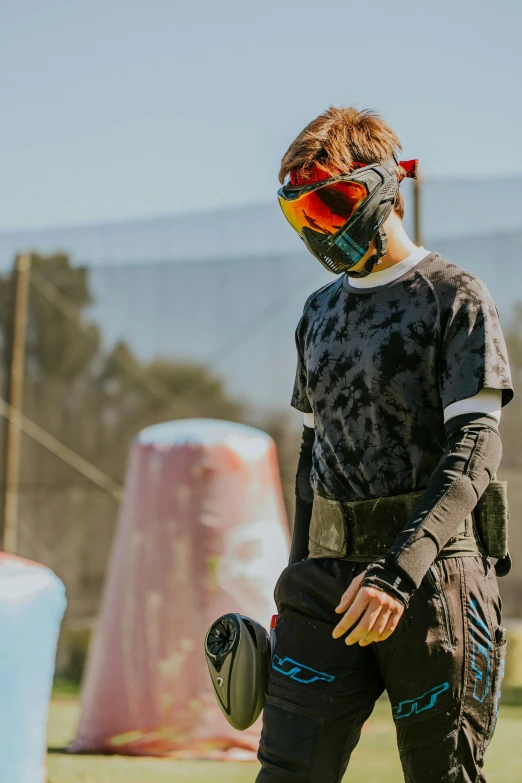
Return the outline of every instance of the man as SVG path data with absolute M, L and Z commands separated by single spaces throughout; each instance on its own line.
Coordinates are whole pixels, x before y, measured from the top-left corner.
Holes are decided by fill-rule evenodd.
M 296 333 L 298 363 L 292 405 L 304 414 L 304 430 L 296 484 L 296 514 L 290 562 L 274 589 L 278 611 L 259 754 L 259 783 L 339 783 L 377 698 L 386 690 L 391 702 L 405 779 L 409 783 L 483 781 L 483 755 L 494 731 L 505 647 L 496 574 L 477 532 L 473 511 L 497 469 L 502 455 L 498 426 L 500 410 L 513 396 L 506 350 L 494 303 L 483 283 L 465 270 L 412 243 L 402 226 L 404 207 L 398 185 L 403 176 L 415 176 L 416 161 L 398 164 L 399 138 L 376 113 L 349 108 L 331 108 L 306 127 L 283 156 L 279 200 L 285 216 L 312 253 L 339 277 L 307 298 Z

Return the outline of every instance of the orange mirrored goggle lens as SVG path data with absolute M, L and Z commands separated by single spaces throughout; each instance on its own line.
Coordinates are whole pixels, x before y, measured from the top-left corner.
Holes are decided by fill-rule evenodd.
M 351 217 L 368 195 L 367 187 L 362 183 L 353 181 L 339 181 L 322 186 L 293 200 L 287 200 L 279 195 L 279 202 L 286 219 L 300 235 L 303 228 L 309 228 L 317 232 L 329 235 L 335 234 Z

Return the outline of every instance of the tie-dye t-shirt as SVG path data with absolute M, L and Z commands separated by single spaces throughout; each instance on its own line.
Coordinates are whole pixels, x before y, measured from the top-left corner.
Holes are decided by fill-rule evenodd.
M 451 403 L 474 395 L 484 388 L 501 389 L 503 406 L 513 397 L 508 357 L 496 307 L 483 281 L 435 253 L 431 253 L 397 280 L 374 288 L 354 288 L 345 274 L 308 297 L 296 333 L 298 364 L 291 404 L 300 411 L 314 414 L 315 440 L 311 478 L 313 489 L 324 497 L 340 500 L 359 500 L 425 489 L 445 447 L 443 408 Z

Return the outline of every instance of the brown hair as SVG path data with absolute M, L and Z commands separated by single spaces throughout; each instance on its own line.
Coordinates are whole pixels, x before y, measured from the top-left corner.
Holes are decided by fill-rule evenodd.
M 400 140 L 387 123 L 373 110 L 358 110 L 353 107 L 331 107 L 309 123 L 291 144 L 282 159 L 279 177 L 281 184 L 291 171 L 296 171 L 304 180 L 313 163 L 332 176 L 351 171 L 354 162 L 372 163 L 385 161 L 391 157 L 393 152 L 398 152 L 403 149 Z M 404 218 L 404 201 L 401 193 L 399 193 L 394 209 L 400 218 Z

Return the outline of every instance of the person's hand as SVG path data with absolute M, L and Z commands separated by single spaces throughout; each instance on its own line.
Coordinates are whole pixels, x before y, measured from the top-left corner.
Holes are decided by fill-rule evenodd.
M 340 602 L 335 611 L 338 613 L 347 612 L 334 629 L 332 634 L 334 638 L 340 637 L 357 622 L 357 625 L 344 640 L 348 646 L 358 642 L 360 646 L 364 646 L 387 639 L 394 631 L 404 611 L 404 606 L 401 602 L 385 592 L 377 588 L 365 586 L 361 587 L 365 571 L 353 580 L 350 586 L 343 595 Z

